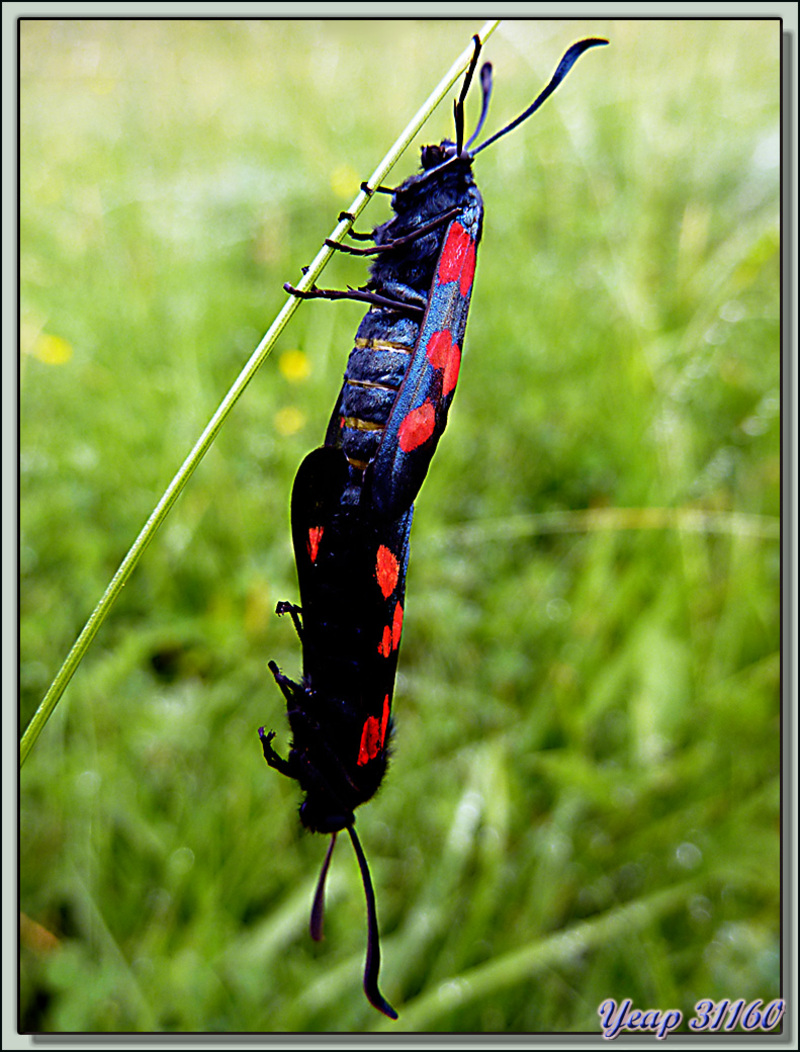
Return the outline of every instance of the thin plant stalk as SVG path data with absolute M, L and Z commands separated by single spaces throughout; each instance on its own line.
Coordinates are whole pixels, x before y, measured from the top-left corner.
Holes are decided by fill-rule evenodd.
M 172 480 L 123 560 L 56 675 L 20 740 L 20 767 L 24 763 L 96 634 L 148 545 L 213 442 L 236 402 L 270 352 L 273 345 L 302 300 L 292 293 L 241 371 Z M 436 107 L 466 68 L 474 53 L 474 45 L 470 42 L 408 124 L 366 183 L 371 190 L 379 186 Z M 338 223 L 328 240 L 340 243 L 372 195 L 362 188 L 348 210 L 349 216 Z M 302 293 L 314 284 L 335 250 L 325 243 L 296 287 Z M 490 20 L 480 29 L 479 36 L 482 43 L 495 30 L 499 20 Z

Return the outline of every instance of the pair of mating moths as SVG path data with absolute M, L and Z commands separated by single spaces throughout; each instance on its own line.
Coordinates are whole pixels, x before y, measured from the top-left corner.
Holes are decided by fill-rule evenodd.
M 364 987 L 369 1002 L 394 1020 L 397 1014 L 378 989 L 380 951 L 374 894 L 366 860 L 354 827 L 354 810 L 373 796 L 385 775 L 391 730 L 391 704 L 403 620 L 405 581 L 414 502 L 444 428 L 458 377 L 483 215 L 483 203 L 471 172 L 475 156 L 530 116 L 552 93 L 584 50 L 608 42 L 590 37 L 569 47 L 547 86 L 523 114 L 472 150 L 485 120 L 491 91 L 491 67 L 487 62 L 480 72 L 484 102 L 476 131 L 464 144 L 464 103 L 482 46 L 476 35 L 474 54 L 454 109 L 456 141 L 422 147 L 421 170 L 392 191 L 393 218 L 360 239 L 374 241 L 373 249 L 335 248 L 375 258 L 366 288 L 344 292 L 314 289 L 294 295 L 358 299 L 371 305 L 358 330 L 323 446 L 308 455 L 299 468 L 292 492 L 291 525 L 302 606 L 281 602 L 277 612 L 290 614 L 303 645 L 303 682 L 292 682 L 272 661 L 269 667 L 286 699 L 293 744 L 285 760 L 272 747 L 274 732 L 259 731 L 267 764 L 298 782 L 306 796 L 300 808 L 301 823 L 310 830 L 332 835 L 312 907 L 311 935 L 321 939 L 325 880 L 338 831 L 348 830 L 359 862 L 367 902 L 368 934 Z

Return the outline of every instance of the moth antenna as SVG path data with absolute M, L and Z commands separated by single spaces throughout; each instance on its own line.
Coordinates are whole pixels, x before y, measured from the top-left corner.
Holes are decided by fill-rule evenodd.
M 481 131 L 487 115 L 492 89 L 492 68 L 491 63 L 487 62 L 481 68 L 480 76 L 482 91 L 482 108 L 479 120 L 473 133 L 465 145 L 467 151 L 477 138 Z
M 464 103 L 467 95 L 482 46 L 479 36 L 477 34 L 473 36 L 474 50 L 458 100 L 454 102 L 454 116 L 456 135 L 456 155 L 461 155 L 464 131 Z
M 600 38 L 588 38 L 577 42 L 570 47 L 564 55 L 550 81 L 529 107 L 514 120 L 484 142 L 471 153 L 473 157 L 503 136 L 510 132 L 535 112 L 560 84 L 582 53 L 591 47 L 609 44 L 607 40 Z
M 318 941 L 323 939 L 324 894 L 327 875 L 336 840 L 337 833 L 333 832 L 317 885 L 314 897 L 310 922 L 310 933 L 313 940 Z
M 380 993 L 378 986 L 378 978 L 380 963 L 379 933 L 375 898 L 367 862 L 357 835 L 353 826 L 349 825 L 347 829 L 352 841 L 361 872 L 366 897 L 368 921 L 368 941 L 363 984 L 365 993 L 370 1003 L 376 1008 L 392 1019 L 398 1019 L 398 1014 Z

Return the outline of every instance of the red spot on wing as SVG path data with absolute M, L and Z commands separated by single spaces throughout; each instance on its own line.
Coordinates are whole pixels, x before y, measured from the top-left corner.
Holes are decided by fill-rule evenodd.
M 357 764 L 362 766 L 374 758 L 382 749 L 384 745 L 390 711 L 390 700 L 387 693 L 384 699 L 382 716 L 380 721 L 374 716 L 369 716 L 363 725 Z
M 475 242 L 470 238 L 469 245 L 463 263 L 460 276 L 460 289 L 462 296 L 466 296 L 469 292 L 471 288 L 474 276 L 476 257 L 476 249 Z
M 427 401 L 408 413 L 400 425 L 398 431 L 398 443 L 403 452 L 410 452 L 422 445 L 433 433 L 435 426 L 435 409 L 432 402 Z
M 306 544 L 308 553 L 312 562 L 315 562 L 318 554 L 319 547 L 324 531 L 324 527 L 313 527 L 309 528 Z
M 394 650 L 398 649 L 401 639 L 403 620 L 403 609 L 401 603 L 398 601 L 395 606 L 391 625 L 384 625 L 381 641 L 378 646 L 378 651 L 381 656 L 388 658 Z
M 399 646 L 402 632 L 403 618 L 403 608 L 399 601 L 396 605 L 393 617 L 392 630 L 392 648 L 396 650 Z
M 444 372 L 442 388 L 442 394 L 443 398 L 450 394 L 455 389 L 457 382 L 459 373 L 461 357 L 461 350 L 457 344 L 453 344 L 451 350 Z
M 451 281 L 457 280 L 460 276 L 465 258 L 471 241 L 469 234 L 459 222 L 455 221 L 451 225 L 439 261 L 437 272 L 437 282 L 441 284 Z
M 388 658 L 392 650 L 392 628 L 388 626 L 384 626 L 382 638 L 378 646 L 378 651 L 381 656 Z
M 390 698 L 388 692 L 384 699 L 383 711 L 380 728 L 380 748 L 382 749 L 384 745 L 390 710 Z
M 376 578 L 384 598 L 388 599 L 396 587 L 399 575 L 399 563 L 397 558 L 385 545 L 380 545 L 377 552 L 376 563 Z
M 454 389 L 457 382 L 461 357 L 461 351 L 458 345 L 452 341 L 451 334 L 446 330 L 439 330 L 431 336 L 426 347 L 426 355 L 433 368 L 444 370 L 442 385 L 442 398 L 447 397 Z
M 457 221 L 451 225 L 441 255 L 437 271 L 437 282 L 441 284 L 458 279 L 461 295 L 466 296 L 471 287 L 474 275 L 476 254 L 476 244 L 466 229 Z
M 442 369 L 446 367 L 451 353 L 452 343 L 452 338 L 450 332 L 446 330 L 439 330 L 430 337 L 426 346 L 426 355 L 432 367 L 436 369 Z
M 363 726 L 357 765 L 364 765 L 376 755 L 379 749 L 380 725 L 377 717 L 369 716 Z

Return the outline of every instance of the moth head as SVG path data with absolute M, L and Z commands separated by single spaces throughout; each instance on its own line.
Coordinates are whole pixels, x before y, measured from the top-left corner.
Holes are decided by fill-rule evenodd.
M 426 145 L 421 148 L 421 165 L 423 172 L 436 168 L 455 155 L 455 144 L 449 140 L 445 139 L 441 143 Z
M 337 832 L 351 825 L 355 819 L 354 813 L 341 806 L 338 801 L 325 794 L 318 795 L 310 791 L 300 807 L 300 819 L 303 826 L 313 832 L 328 834 Z

